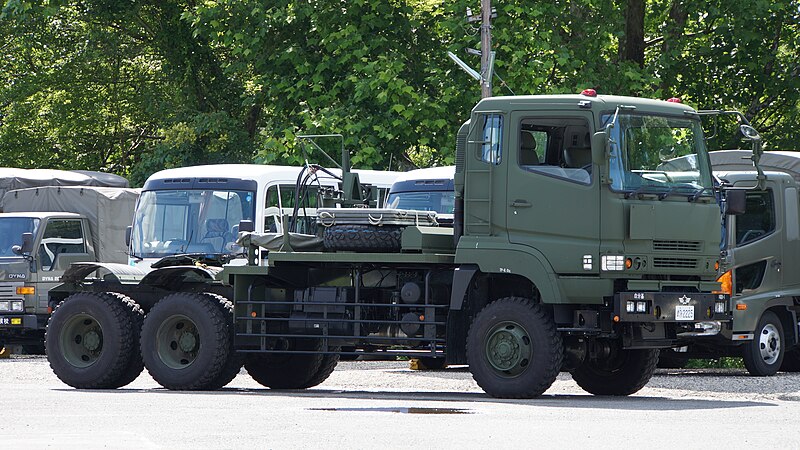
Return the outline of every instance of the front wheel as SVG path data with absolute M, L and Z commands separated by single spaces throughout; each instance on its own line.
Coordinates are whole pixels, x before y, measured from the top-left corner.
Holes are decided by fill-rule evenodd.
M 165 388 L 176 390 L 198 390 L 218 388 L 218 376 L 224 371 L 230 352 L 230 331 L 225 314 L 214 297 L 196 293 L 176 293 L 165 297 L 158 302 L 145 317 L 141 337 L 141 351 L 145 366 L 152 377 Z
M 759 321 L 755 331 L 753 340 L 744 344 L 742 350 L 743 361 L 750 374 L 754 376 L 770 376 L 775 374 L 780 368 L 784 358 L 784 337 L 782 325 L 777 315 L 770 311 L 766 311 Z
M 624 350 L 617 343 L 609 342 L 602 357 L 589 358 L 581 365 L 572 372 L 573 380 L 584 390 L 594 395 L 623 396 L 630 395 L 638 391 L 647 384 L 654 373 L 658 362 L 659 350 L 655 349 L 646 349 Z
M 531 303 L 528 299 L 516 297 L 507 297 L 495 301 L 486 306 L 475 318 L 470 327 L 467 339 L 467 357 L 470 370 L 477 384 L 489 395 L 499 398 L 532 398 L 541 395 L 552 385 L 558 375 L 563 359 L 563 343 L 553 320 L 541 305 Z

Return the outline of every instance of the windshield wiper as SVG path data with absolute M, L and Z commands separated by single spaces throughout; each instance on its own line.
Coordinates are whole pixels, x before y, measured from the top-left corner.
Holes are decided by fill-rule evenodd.
M 688 197 L 690 202 L 694 202 L 698 200 L 705 192 L 711 189 L 711 188 L 704 187 L 706 188 L 700 188 Z
M 657 186 L 649 185 L 642 185 L 632 191 L 628 192 L 625 193 L 625 199 L 629 199 L 630 198 L 646 192 L 649 188 L 660 189 L 662 189 Z M 659 195 L 659 199 L 661 199 L 660 194 Z
M 133 253 L 127 252 L 129 253 L 126 253 L 128 256 L 133 258 L 136 259 L 137 262 L 142 261 L 143 261 L 144 258 L 137 255 Z

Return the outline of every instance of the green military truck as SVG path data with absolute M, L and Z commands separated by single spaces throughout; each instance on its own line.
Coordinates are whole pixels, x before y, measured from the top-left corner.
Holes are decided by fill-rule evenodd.
M 3 196 L 0 206 L 5 213 L 0 213 L 0 347 L 20 345 L 29 353 L 44 353 L 44 336 L 46 324 L 56 304 L 49 299 L 49 290 L 60 283 L 60 278 L 72 263 L 82 261 L 126 262 L 125 229 L 131 223 L 138 194 L 136 189 L 87 186 L 83 187 L 52 186 L 12 190 Z
M 725 292 L 732 295 L 733 322 L 732 328 L 711 339 L 665 354 L 661 364 L 670 367 L 681 367 L 691 358 L 717 358 L 723 356 L 741 356 L 748 371 L 755 376 L 773 376 L 778 370 L 800 371 L 800 349 L 798 345 L 798 315 L 800 309 L 800 241 L 798 203 L 798 184 L 800 180 L 800 153 L 772 151 L 762 154 L 759 164 L 766 172 L 766 180 L 762 189 L 749 190 L 746 194 L 746 211 L 741 215 L 724 217 L 722 272 L 721 279 Z M 748 161 L 750 152 L 739 150 L 710 152 L 710 159 L 716 175 L 727 184 L 736 187 L 752 187 L 757 177 Z
M 457 134 L 454 228 L 433 227 L 423 211 L 341 208 L 319 209 L 319 235 L 305 236 L 283 227 L 283 236 L 256 233 L 246 220 L 239 224 L 239 243 L 249 250 L 247 265 L 225 264 L 217 279 L 233 288 L 231 300 L 211 292 L 174 292 L 159 298 L 142 320 L 136 297 L 149 294 L 135 283 L 111 283 L 101 278 L 71 277 L 56 293 L 63 300 L 52 316 L 47 330 L 48 358 L 58 378 L 75 387 L 118 387 L 133 379 L 142 361 L 156 381 L 170 389 L 213 389 L 228 382 L 243 364 L 256 381 L 271 388 L 308 388 L 323 382 L 333 371 L 343 347 L 363 353 L 444 359 L 448 364 L 467 364 L 479 385 L 494 397 L 531 398 L 546 392 L 560 371 L 571 371 L 574 380 L 588 392 L 601 395 L 630 395 L 644 386 L 653 374 L 660 350 L 709 338 L 730 325 L 729 296 L 718 293 L 720 212 L 698 112 L 679 103 L 595 94 L 589 89 L 580 95 L 498 97 L 481 100 Z M 662 162 L 695 153 L 690 168 L 664 171 Z M 331 205 L 321 190 L 317 205 Z M 310 191 L 300 184 L 297 195 L 302 198 Z

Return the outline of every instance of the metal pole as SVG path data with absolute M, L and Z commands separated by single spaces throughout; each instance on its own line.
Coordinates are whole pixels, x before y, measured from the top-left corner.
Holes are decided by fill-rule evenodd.
M 481 94 L 482 98 L 491 97 L 492 93 L 491 74 L 489 74 L 489 63 L 491 52 L 491 17 L 492 13 L 491 4 L 491 0 L 481 0 L 481 14 L 482 18 L 481 33 Z

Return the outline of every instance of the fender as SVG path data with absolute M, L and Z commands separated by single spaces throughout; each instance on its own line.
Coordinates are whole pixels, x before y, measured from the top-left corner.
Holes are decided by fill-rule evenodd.
M 198 265 L 193 265 L 189 266 L 172 266 L 156 269 L 151 271 L 140 280 L 140 285 L 152 286 L 166 289 L 185 282 L 201 282 L 210 283 L 217 279 L 217 275 L 222 271 L 221 267 Z
M 88 275 L 98 270 L 102 271 L 104 280 L 120 282 L 125 281 L 137 281 L 143 279 L 148 273 L 140 268 L 125 264 L 115 263 L 89 262 L 78 262 L 70 265 L 60 280 L 65 283 L 79 283 L 85 280 Z
M 539 291 L 543 304 L 563 303 L 563 296 L 553 269 L 544 257 L 532 248 L 525 246 L 511 244 L 507 242 L 487 242 L 483 240 L 479 242 L 464 242 L 467 238 L 462 238 L 456 253 L 455 263 L 466 265 L 477 265 L 481 272 L 487 273 L 512 274 L 522 276 L 531 281 Z
M 764 311 L 774 307 L 782 307 L 789 310 L 792 315 L 795 326 L 788 330 L 783 330 L 787 337 L 791 336 L 790 342 L 797 342 L 797 318 L 790 307 L 794 305 L 793 296 L 798 292 L 788 291 L 784 291 L 778 292 L 773 291 L 760 294 L 748 295 L 747 297 L 738 299 L 731 299 L 731 306 L 733 310 L 733 325 L 734 329 L 733 334 L 748 334 L 753 332 Z M 744 304 L 748 306 L 747 310 L 741 311 L 736 309 L 736 304 Z

